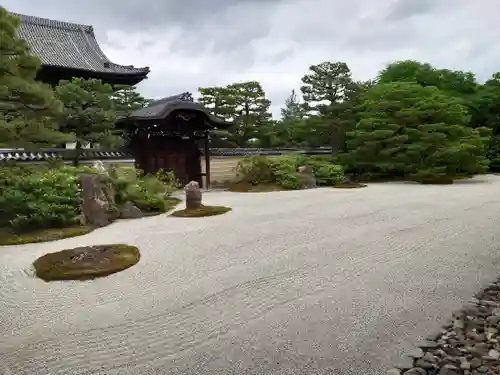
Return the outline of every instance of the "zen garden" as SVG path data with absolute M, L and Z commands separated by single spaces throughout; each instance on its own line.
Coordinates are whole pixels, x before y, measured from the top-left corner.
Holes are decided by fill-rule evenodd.
M 78 60 L 67 54 L 100 50 L 91 27 L 11 13 L 0 7 L 1 43 L 0 78 L 0 257 L 2 263 L 0 296 L 0 374 L 129 374 L 152 366 L 170 374 L 175 359 L 180 373 L 215 373 L 230 365 L 219 357 L 224 351 L 229 361 L 235 361 L 224 339 L 248 349 L 240 365 L 265 369 L 252 373 L 272 373 L 271 362 L 290 368 L 307 360 L 297 354 L 293 364 L 282 358 L 260 364 L 265 355 L 258 343 L 251 352 L 233 332 L 246 324 L 259 343 L 272 342 L 271 331 L 300 346 L 301 338 L 283 330 L 277 311 L 288 306 L 296 313 L 305 307 L 314 319 L 307 339 L 323 349 L 333 341 L 365 356 L 363 360 L 303 348 L 317 363 L 304 372 L 350 374 L 500 374 L 500 282 L 491 283 L 447 321 L 438 318 L 453 312 L 416 298 L 445 295 L 438 306 L 447 305 L 445 286 L 454 290 L 448 295 L 454 310 L 498 272 L 498 245 L 492 246 L 488 237 L 499 224 L 498 203 L 500 160 L 500 71 L 482 83 L 470 72 L 452 70 L 413 60 L 391 62 L 370 81 L 355 81 L 346 62 L 325 61 L 311 65 L 302 78 L 300 92 L 291 91 L 278 120 L 272 117 L 264 88 L 256 81 L 201 88 L 194 96 L 188 92 L 159 99 L 144 98 L 134 87 L 149 75 L 149 69 L 114 64 L 97 53 Z M 228 179 L 216 180 L 213 158 L 237 160 Z M 401 337 L 422 332 L 432 334 L 410 351 Z M 366 305 L 356 299 L 361 289 L 351 284 L 357 277 L 364 282 Z M 321 303 L 325 312 L 335 311 L 335 322 L 311 307 Z M 44 38 L 58 38 L 60 47 L 44 47 Z M 404 347 L 408 361 L 399 363 L 399 347 Z M 206 350 L 206 364 L 193 353 Z M 290 317 L 290 333 L 301 329 Z M 326 322 L 336 330 L 326 339 Z M 422 322 L 435 319 L 429 333 Z M 350 330 L 364 339 L 353 341 Z M 357 318 L 347 318 L 338 311 L 346 311 Z M 378 331 L 367 323 L 376 319 Z M 70 46 L 76 40 L 89 46 Z

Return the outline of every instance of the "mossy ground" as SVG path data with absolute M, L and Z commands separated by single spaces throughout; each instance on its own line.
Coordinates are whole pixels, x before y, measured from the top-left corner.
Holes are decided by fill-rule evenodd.
M 237 182 L 229 184 L 229 191 L 236 192 L 264 192 L 281 191 L 285 189 L 275 184 L 265 183 L 254 185 L 247 182 Z
M 220 215 L 228 212 L 232 210 L 231 208 L 222 206 L 206 206 L 202 205 L 199 209 L 188 209 L 190 210 L 185 209 L 174 211 L 170 216 L 179 217 L 203 217 Z
M 145 217 L 153 216 L 163 214 L 171 210 L 177 206 L 181 201 L 180 199 L 176 198 L 167 198 L 165 201 L 165 206 L 164 210 L 160 211 L 143 211 Z
M 336 185 L 332 186 L 333 188 L 342 189 L 348 189 L 363 188 L 367 186 L 368 185 L 360 183 L 354 182 L 343 182 Z
M 454 177 L 450 176 L 440 176 L 436 177 L 428 178 L 417 179 L 416 182 L 417 182 L 424 185 L 450 185 L 454 183 Z
M 138 263 L 140 259 L 140 253 L 138 248 L 134 246 L 123 244 L 110 244 L 106 245 L 91 246 L 64 250 L 46 254 L 36 260 L 33 264 L 37 276 L 45 281 L 66 280 L 87 280 L 106 276 L 126 269 Z
M 65 228 L 39 230 L 31 232 L 27 232 L 17 233 L 5 228 L 0 230 L 0 245 L 13 245 L 44 242 L 59 240 L 66 238 L 80 236 L 91 232 L 94 228 L 90 226 L 74 226 Z

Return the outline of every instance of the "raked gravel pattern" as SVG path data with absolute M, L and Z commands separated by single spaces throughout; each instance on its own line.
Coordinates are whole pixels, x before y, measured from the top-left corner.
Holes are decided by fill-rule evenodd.
M 423 186 L 405 183 L 371 184 L 366 188 L 347 190 L 323 188 L 304 191 L 261 193 L 208 192 L 203 196 L 206 204 L 231 206 L 233 211 L 222 216 L 191 219 L 160 216 L 116 223 L 85 236 L 50 243 L 0 247 L 0 375 L 147 374 L 383 374 L 420 340 L 437 329 L 456 310 L 484 285 L 497 277 L 500 271 L 500 176 L 482 176 L 450 186 Z M 141 248 L 142 258 L 137 266 L 106 278 L 83 282 L 44 282 L 32 277 L 30 263 L 44 253 L 77 246 L 118 242 L 132 244 Z

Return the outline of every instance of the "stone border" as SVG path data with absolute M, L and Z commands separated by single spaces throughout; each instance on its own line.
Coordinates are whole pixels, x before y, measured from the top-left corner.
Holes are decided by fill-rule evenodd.
M 427 337 L 427 341 L 419 345 L 417 349 L 407 355 L 412 361 L 411 367 L 397 366 L 386 373 L 389 375 L 489 375 L 500 374 L 500 277 L 498 279 L 477 293 L 471 301 L 453 314 L 451 319 L 437 333 Z

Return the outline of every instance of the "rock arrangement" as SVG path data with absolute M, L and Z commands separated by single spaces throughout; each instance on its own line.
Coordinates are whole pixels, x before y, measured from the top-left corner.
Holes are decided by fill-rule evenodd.
M 171 213 L 171 216 L 178 217 L 199 217 L 214 216 L 223 214 L 231 211 L 231 208 L 223 206 L 206 206 L 202 204 L 202 194 L 198 182 L 194 181 L 190 181 L 184 188 L 186 196 L 186 208 L 182 210 L 178 210 Z
M 460 310 L 454 313 L 452 318 L 442 328 L 440 332 L 432 336 L 428 337 L 428 341 L 419 346 L 417 350 L 409 355 L 413 360 L 413 366 L 408 368 L 398 367 L 387 371 L 387 375 L 493 375 L 500 374 L 500 278 L 478 294 L 466 305 Z

